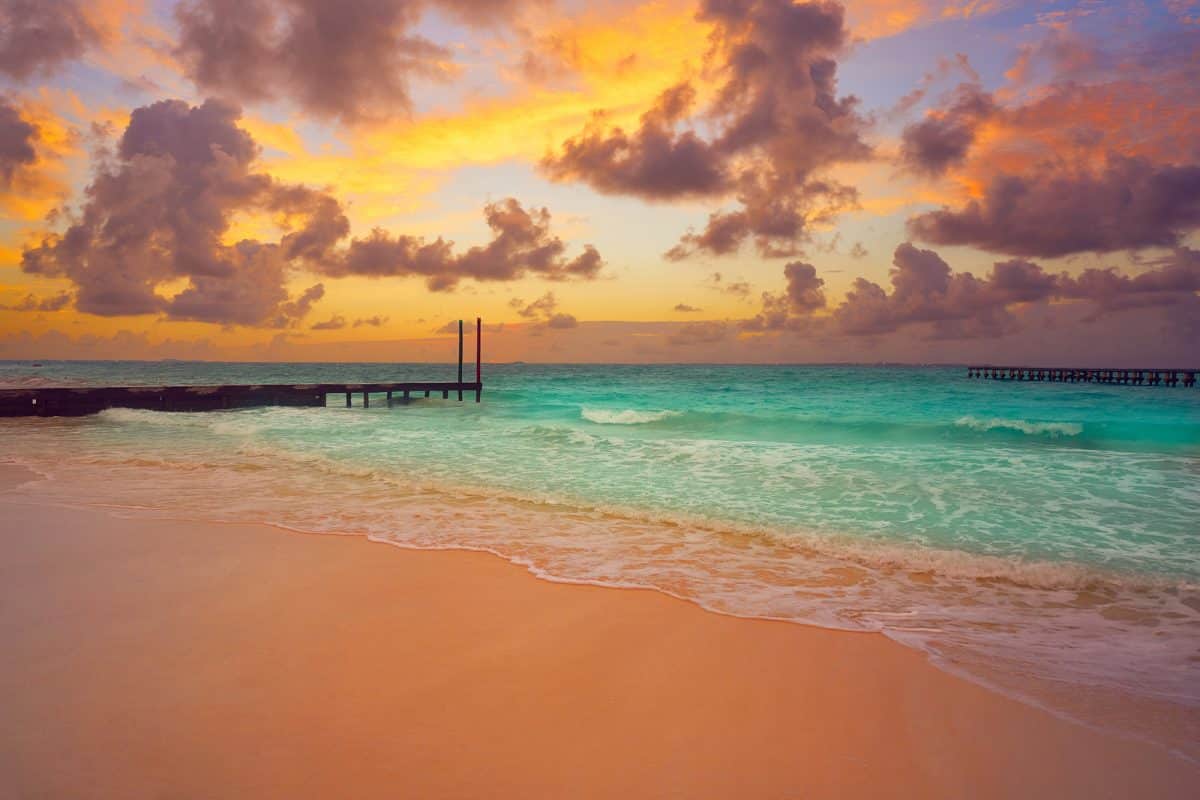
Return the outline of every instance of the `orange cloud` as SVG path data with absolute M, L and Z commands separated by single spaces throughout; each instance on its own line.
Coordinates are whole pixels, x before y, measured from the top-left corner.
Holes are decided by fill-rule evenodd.
M 867 40 L 888 37 L 925 24 L 948 19 L 969 19 L 995 12 L 1003 4 L 998 0 L 859 0 L 845 3 L 847 23 L 853 38 Z
M 79 132 L 46 104 L 35 98 L 23 97 L 16 104 L 21 120 L 34 129 L 32 143 L 35 154 L 35 160 L 14 171 L 7 185 L 0 184 L 0 210 L 13 219 L 28 221 L 39 220 L 66 199 L 70 191 L 67 159 L 81 152 Z

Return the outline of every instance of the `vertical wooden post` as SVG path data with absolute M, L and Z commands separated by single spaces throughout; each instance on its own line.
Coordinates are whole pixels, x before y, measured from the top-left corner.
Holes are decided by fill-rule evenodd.
M 457 399 L 461 402 L 463 398 L 462 384 L 463 380 L 463 322 L 460 318 L 458 326 L 458 382 Z
M 346 407 L 349 408 L 352 406 L 352 393 L 347 390 L 345 399 L 346 403 Z
M 363 392 L 363 408 L 369 408 L 369 392 L 365 390 Z
M 481 318 L 477 317 L 476 324 L 476 395 L 475 400 L 478 404 L 481 400 L 482 385 L 481 378 L 481 345 L 482 329 Z
M 391 390 L 386 392 L 387 407 L 390 408 L 393 406 L 393 399 L 392 394 L 393 394 Z

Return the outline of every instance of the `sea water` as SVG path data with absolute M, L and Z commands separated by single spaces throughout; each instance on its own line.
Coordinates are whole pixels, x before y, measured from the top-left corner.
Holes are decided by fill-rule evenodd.
M 654 588 L 725 613 L 884 633 L 957 672 L 1079 718 L 1112 722 L 1153 738 L 1155 724 L 1120 719 L 1129 697 L 1146 701 L 1156 717 L 1183 715 L 1170 744 L 1187 752 L 1200 697 L 1200 391 L 1194 389 L 971 380 L 958 367 L 530 365 L 487 365 L 483 403 L 422 399 L 389 409 L 379 396 L 368 410 L 332 394 L 327 408 L 270 408 L 195 414 L 113 410 L 82 419 L 0 419 L 0 459 L 22 463 L 50 478 L 20 490 L 30 500 L 101 505 L 119 513 L 260 521 L 308 531 L 364 535 L 403 546 L 491 550 L 553 580 Z M 0 385 L 17 386 L 448 380 L 455 369 L 446 365 L 75 362 L 0 362 Z

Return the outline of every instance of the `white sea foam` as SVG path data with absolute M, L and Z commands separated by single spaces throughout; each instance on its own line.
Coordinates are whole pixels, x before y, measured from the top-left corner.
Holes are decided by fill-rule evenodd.
M 1061 422 L 1033 422 L 1017 419 L 990 418 L 984 419 L 968 415 L 956 420 L 955 424 L 960 427 L 964 427 L 983 432 L 994 430 L 1012 430 L 1031 435 L 1048 435 L 1052 437 L 1065 436 L 1076 436 L 1082 433 L 1083 426 L 1077 423 Z
M 175 412 L 167 413 L 153 410 L 120 408 L 111 408 L 100 412 L 99 417 L 107 421 L 119 423 L 136 423 L 163 426 L 178 425 L 187 418 L 182 416 Z
M 600 424 L 632 425 L 649 423 L 680 415 L 680 411 L 666 410 L 652 411 L 628 409 L 621 410 L 605 409 L 597 409 L 584 407 L 580 410 L 582 418 L 593 423 Z

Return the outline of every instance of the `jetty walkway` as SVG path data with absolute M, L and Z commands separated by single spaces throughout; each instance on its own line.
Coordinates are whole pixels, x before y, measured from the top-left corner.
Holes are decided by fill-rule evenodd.
M 1195 387 L 1198 369 L 1113 369 L 1028 367 L 1016 366 L 967 366 L 967 378 L 975 378 L 1008 381 L 1090 383 L 1176 387 L 1174 386 Z
M 414 396 L 450 398 L 453 393 L 460 402 L 465 394 L 474 393 L 476 403 L 481 400 L 483 389 L 481 363 L 482 322 L 476 318 L 476 372 L 474 382 L 463 380 L 463 322 L 459 321 L 457 381 L 222 385 L 126 386 L 76 386 L 0 389 L 0 417 L 35 416 L 82 416 L 113 408 L 192 412 L 271 406 L 289 406 L 326 407 L 330 395 L 344 395 L 346 407 L 351 407 L 353 395 L 361 393 L 364 407 L 369 407 L 372 395 L 383 395 L 388 408 L 397 402 L 408 403 Z

